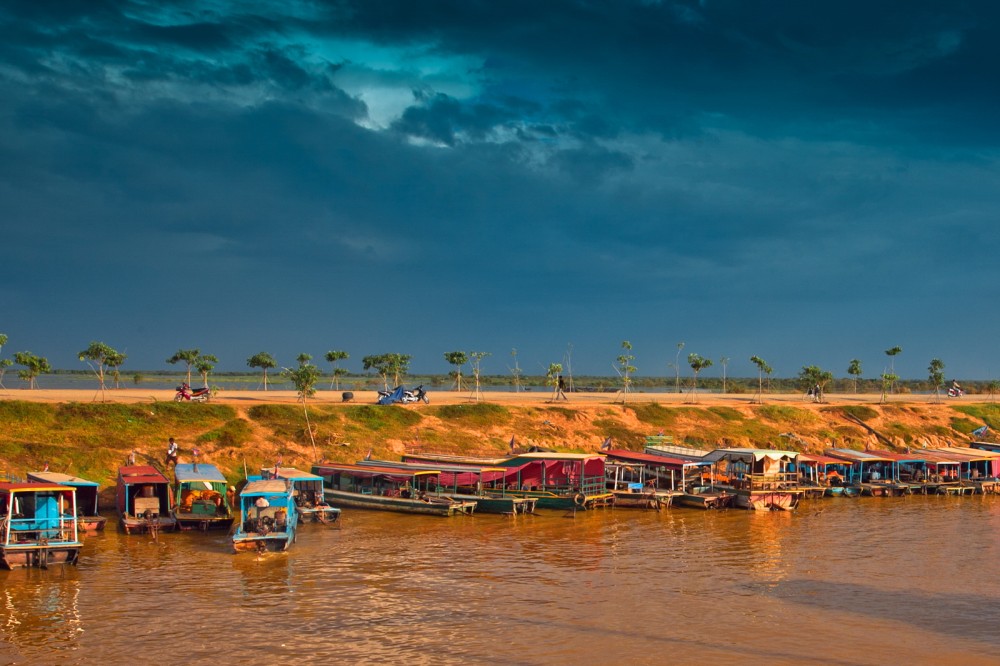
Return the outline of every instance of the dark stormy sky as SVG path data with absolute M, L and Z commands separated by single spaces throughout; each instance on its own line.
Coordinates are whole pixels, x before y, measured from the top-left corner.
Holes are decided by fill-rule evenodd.
M 888 347 L 902 346 L 895 368 L 903 377 L 925 378 L 930 358 L 942 359 L 949 377 L 1000 377 L 997 263 L 1000 214 L 1000 9 L 992 2 L 676 0 L 569 1 L 418 0 L 139 2 L 6 0 L 0 7 L 0 328 L 10 339 L 1 356 L 28 349 L 62 368 L 83 367 L 75 355 L 95 339 L 129 353 L 128 369 L 160 369 L 176 349 L 194 347 L 221 357 L 220 369 L 244 369 L 247 356 L 267 350 L 288 366 L 299 353 L 346 349 L 356 371 L 365 354 L 411 353 L 415 372 L 446 372 L 446 350 L 487 351 L 483 372 L 506 373 L 515 347 L 521 367 L 533 373 L 571 352 L 574 373 L 610 374 L 622 340 L 631 340 L 639 375 L 671 375 L 677 346 L 717 361 L 729 357 L 729 375 L 755 376 L 749 356 L 760 355 L 783 377 L 813 363 L 844 377 L 850 358 L 861 358 L 868 378 L 886 369 Z

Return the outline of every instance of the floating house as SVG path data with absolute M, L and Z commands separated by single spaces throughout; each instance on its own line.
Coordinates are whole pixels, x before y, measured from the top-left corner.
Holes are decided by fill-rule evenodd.
M 7 569 L 33 567 L 46 568 L 51 565 L 76 564 L 82 544 L 79 533 L 75 489 L 70 486 L 40 482 L 9 483 L 4 481 L 0 486 L 0 566 Z

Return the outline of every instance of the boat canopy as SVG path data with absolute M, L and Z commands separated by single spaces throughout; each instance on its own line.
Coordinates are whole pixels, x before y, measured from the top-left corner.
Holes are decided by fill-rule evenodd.
M 437 465 L 438 464 L 448 464 L 470 466 L 499 466 L 509 459 L 513 456 L 489 457 L 465 456 L 460 455 L 407 453 L 402 456 L 402 461 L 409 463 L 416 463 Z
M 873 452 L 867 451 L 860 451 L 851 449 L 833 448 L 825 451 L 827 455 L 849 461 L 853 463 L 881 463 L 879 462 L 889 463 L 894 462 L 893 459 L 883 456 L 877 455 Z
M 19 482 L 15 483 L 0 483 L 0 494 L 9 495 L 25 492 L 71 492 L 75 489 L 69 486 L 48 483 L 30 482 Z
M 194 464 L 180 463 L 175 466 L 174 474 L 178 483 L 203 482 L 225 483 L 226 479 L 218 469 L 214 465 L 208 464 L 197 464 L 197 471 Z
M 361 467 L 390 467 L 394 469 L 408 469 L 429 471 L 439 473 L 440 477 L 440 485 L 447 485 L 470 486 L 480 481 L 487 483 L 502 479 L 509 472 L 508 468 L 492 466 L 484 467 L 465 465 L 434 465 L 412 462 L 373 460 L 364 460 L 357 463 Z
M 288 467 L 278 467 L 276 475 L 274 467 L 261 470 L 268 475 L 275 476 L 279 478 L 286 479 L 293 481 L 322 481 L 322 477 L 312 473 L 303 471 L 296 468 Z
M 798 459 L 799 462 L 805 464 L 816 463 L 819 465 L 827 466 L 832 465 L 847 465 L 851 463 L 842 459 L 818 454 L 799 454 Z
M 366 466 L 351 464 L 333 464 L 325 463 L 320 465 L 316 465 L 313 469 L 324 474 L 340 474 L 355 478 L 384 478 L 400 483 L 426 477 L 435 476 L 440 474 L 439 470 L 398 468 L 390 467 Z
M 895 462 L 900 463 L 923 463 L 927 462 L 926 458 L 917 452 L 912 452 L 902 453 L 883 450 L 871 450 L 870 453 L 890 459 Z
M 168 484 L 169 482 L 164 475 L 160 473 L 157 469 L 151 466 L 135 465 L 137 466 L 124 466 L 119 469 L 119 477 L 124 485 L 143 484 Z
M 648 454 L 670 457 L 675 457 L 685 459 L 703 459 L 710 451 L 679 446 L 671 445 L 647 445 L 644 452 Z
M 726 448 L 722 449 L 716 449 L 705 456 L 705 460 L 714 462 L 725 459 L 732 460 L 737 460 L 758 462 L 766 459 L 774 461 L 780 461 L 784 460 L 793 461 L 799 456 L 799 452 L 765 449 L 739 448 Z
M 27 477 L 42 482 L 77 487 L 99 487 L 98 483 L 68 474 L 48 471 L 41 471 L 37 472 L 29 472 Z
M 710 465 L 711 461 L 693 461 L 646 453 L 617 449 L 603 451 L 609 462 L 615 461 L 642 464 L 649 467 L 660 467 L 668 469 L 680 470 L 685 467 L 704 466 Z
M 270 479 L 268 480 L 254 480 L 246 484 L 241 492 L 241 497 L 273 495 L 278 494 L 288 494 L 288 484 L 286 480 L 282 479 Z

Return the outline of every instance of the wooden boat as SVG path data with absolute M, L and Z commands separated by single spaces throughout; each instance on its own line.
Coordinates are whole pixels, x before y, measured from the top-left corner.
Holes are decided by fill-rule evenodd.
M 875 451 L 859 451 L 851 449 L 836 448 L 826 450 L 825 455 L 849 463 L 847 484 L 863 496 L 885 497 L 911 494 L 912 490 L 909 484 L 899 480 L 900 466 L 898 457 Z
M 718 489 L 712 486 L 692 485 L 674 499 L 674 503 L 679 506 L 707 510 L 712 510 L 732 508 L 735 503 L 736 495 L 723 490 Z
M 641 466 L 642 471 L 638 476 L 642 481 L 642 492 L 650 493 L 650 485 L 657 497 L 658 507 L 674 505 L 700 509 L 717 508 L 728 508 L 733 498 L 703 487 L 697 492 L 691 492 L 690 487 L 700 486 L 701 470 L 711 464 L 699 459 L 667 456 L 664 450 L 650 448 L 656 452 L 635 452 L 622 449 L 612 449 L 604 451 L 608 467 L 619 477 L 623 477 L 626 470 Z M 638 502 L 641 507 L 643 502 L 631 497 L 617 487 L 619 482 L 615 480 L 615 506 L 624 506 Z M 649 436 L 646 443 L 669 441 L 663 436 Z M 615 472 L 615 466 L 623 466 L 620 473 Z M 626 489 L 634 492 L 640 489 L 633 487 Z
M 233 552 L 255 552 L 259 554 L 269 551 L 275 552 L 286 551 L 296 540 L 296 528 L 299 519 L 290 481 L 281 478 L 269 479 L 251 478 L 239 494 L 239 522 L 232 538 Z
M 0 566 L 7 569 L 31 567 L 46 568 L 51 565 L 77 563 L 82 544 L 80 540 L 75 491 L 71 486 L 40 482 L 8 483 L 0 483 Z
M 439 471 L 438 484 L 430 493 L 435 496 L 445 497 L 460 501 L 476 501 L 476 512 L 508 515 L 520 515 L 534 513 L 537 502 L 534 498 L 519 497 L 507 494 L 503 479 L 508 469 L 501 467 L 483 467 L 472 465 L 434 465 L 412 462 L 373 460 L 362 460 L 356 464 L 363 466 L 375 466 L 421 470 Z
M 607 458 L 605 466 L 606 486 L 613 495 L 615 508 L 632 508 L 657 511 L 671 506 L 674 495 L 681 494 L 671 490 L 661 490 L 656 485 L 656 478 L 648 473 L 648 469 L 644 464 L 631 462 L 613 461 Z
M 176 518 L 172 515 L 173 499 L 169 483 L 165 476 L 152 466 L 144 465 L 128 465 L 120 468 L 117 479 L 116 504 L 119 516 L 119 524 L 126 534 L 139 533 L 155 533 L 176 528 Z
M 234 509 L 227 498 L 227 481 L 215 465 L 204 463 L 193 464 L 185 463 L 175 464 L 174 474 L 176 482 L 174 487 L 172 502 L 173 507 L 172 514 L 180 530 L 191 530 L 230 529 L 234 518 Z
M 325 524 L 336 524 L 340 517 L 341 509 L 330 505 L 325 499 L 323 479 L 321 476 L 290 467 L 277 467 L 262 470 L 262 479 L 277 478 L 285 479 L 292 484 L 292 494 L 295 502 L 300 523 L 305 522 L 317 522 Z
M 407 454 L 402 457 L 405 462 L 419 462 L 433 464 L 454 464 L 468 466 L 493 466 L 506 468 L 504 483 L 506 496 L 535 499 L 538 507 L 566 510 L 582 510 L 614 504 L 614 495 L 606 489 L 604 474 L 604 457 L 592 454 L 564 453 L 545 451 L 536 451 L 495 458 L 482 458 L 436 454 Z
M 799 475 L 796 466 L 798 452 L 766 449 L 737 448 L 715 449 L 704 460 L 713 462 L 713 486 L 735 496 L 734 507 L 752 510 L 795 510 L 805 491 L 798 484 Z
M 99 483 L 67 474 L 48 471 L 39 471 L 37 472 L 29 472 L 25 475 L 29 481 L 54 484 L 73 487 L 76 491 L 76 497 L 79 527 L 85 532 L 97 532 L 103 530 L 108 519 L 98 513 Z
M 312 472 L 322 477 L 325 483 L 324 492 L 327 501 L 334 506 L 445 516 L 471 515 L 477 506 L 476 502 L 433 496 L 438 484 L 439 470 L 408 469 L 335 463 L 322 463 L 312 467 Z

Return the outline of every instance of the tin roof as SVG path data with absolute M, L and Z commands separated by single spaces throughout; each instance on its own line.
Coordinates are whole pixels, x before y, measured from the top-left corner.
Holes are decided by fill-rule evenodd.
M 225 478 L 215 465 L 204 463 L 199 463 L 196 471 L 193 464 L 184 463 L 180 463 L 175 466 L 174 474 L 177 482 L 195 482 L 199 481 L 216 482 L 226 482 Z
M 142 484 L 169 484 L 168 480 L 154 467 L 147 465 L 134 465 L 130 466 L 124 466 L 119 469 L 119 478 L 125 485 Z
M 49 483 L 73 486 L 86 486 L 99 487 L 98 483 L 68 474 L 48 471 L 39 471 L 37 472 L 28 472 L 26 476 L 30 480 Z

